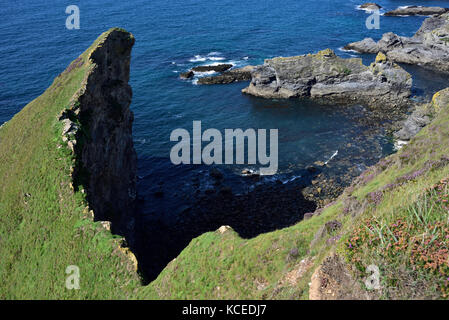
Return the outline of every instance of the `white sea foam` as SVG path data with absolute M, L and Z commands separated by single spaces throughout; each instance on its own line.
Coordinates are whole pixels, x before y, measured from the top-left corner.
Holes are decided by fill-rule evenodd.
M 327 164 L 334 158 L 338 155 L 338 150 L 336 150 L 332 156 L 324 163 Z
M 210 76 L 215 74 L 218 72 L 212 71 L 206 71 L 202 72 L 194 71 L 195 76 L 201 77 Z
M 196 55 L 188 61 L 193 62 L 202 62 L 207 60 L 207 58 L 203 56 L 199 55 Z
M 213 61 L 218 61 L 227 60 L 225 59 L 227 58 L 219 56 L 222 54 L 219 52 L 212 52 L 207 55 L 207 56 L 200 55 L 196 55 L 192 58 L 188 60 L 193 63 L 198 62 Z
M 221 61 L 226 59 L 223 57 L 208 57 L 208 60 L 215 61 Z
M 408 141 L 401 140 L 397 140 L 396 142 L 395 140 L 394 147 L 394 148 L 396 151 L 401 149 L 403 146 L 408 144 Z
M 297 175 L 299 176 L 294 176 L 288 179 L 282 181 L 283 184 L 286 184 L 294 181 L 301 178 L 301 175 Z
M 135 140 L 141 144 L 144 144 L 148 141 L 144 138 L 139 139 Z
M 350 49 L 344 49 L 344 47 L 341 47 L 337 49 L 339 50 L 339 51 L 347 53 L 351 52 L 354 53 L 358 53 L 357 51 Z

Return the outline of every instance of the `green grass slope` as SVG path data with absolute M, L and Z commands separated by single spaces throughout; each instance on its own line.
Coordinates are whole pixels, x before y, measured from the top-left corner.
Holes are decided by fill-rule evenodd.
M 91 52 L 108 37 L 110 30 L 99 37 L 92 46 L 64 71 L 42 95 L 30 103 L 20 112 L 0 128 L 0 224 L 0 299 L 57 299 L 129 298 L 134 288 L 139 285 L 139 280 L 133 271 L 132 265 L 118 245 L 120 240 L 114 237 L 98 223 L 94 223 L 87 207 L 83 192 L 75 192 L 71 185 L 71 167 L 75 158 L 62 139 L 62 127 L 58 117 L 64 109 L 74 102 L 77 93 L 82 87 L 86 76 L 93 66 L 89 58 Z M 80 273 L 80 290 L 70 290 L 66 289 L 66 268 L 71 265 L 79 266 Z
M 310 297 L 322 299 L 343 297 L 342 291 L 349 290 L 350 298 L 393 299 L 447 298 L 449 281 L 448 249 L 449 245 L 448 181 L 443 179 L 449 176 L 449 89 L 436 93 L 432 102 L 426 106 L 435 117 L 430 125 L 425 128 L 406 146 L 397 153 L 383 160 L 368 170 L 353 183 L 337 201 L 312 217 L 288 228 L 265 234 L 249 240 L 241 239 L 232 229 L 207 233 L 193 240 L 189 245 L 176 259 L 172 261 L 153 283 L 139 291 L 139 296 L 167 299 L 239 299 L 243 298 L 272 299 L 306 299 Z M 344 267 L 340 274 L 348 272 L 357 285 L 353 290 L 344 281 L 333 276 L 322 277 L 315 293 L 310 292 L 314 272 L 325 268 L 335 255 L 343 261 Z M 369 265 L 376 265 L 379 269 L 380 289 L 368 289 L 365 284 L 366 278 L 372 274 L 365 271 Z

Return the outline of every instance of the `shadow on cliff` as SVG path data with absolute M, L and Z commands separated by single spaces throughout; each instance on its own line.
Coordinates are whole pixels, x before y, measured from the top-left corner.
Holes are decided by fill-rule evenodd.
M 302 179 L 302 185 L 294 184 L 284 184 L 279 181 L 268 184 L 262 184 L 249 192 L 237 195 L 233 195 L 231 190 L 226 188 L 217 189 L 216 193 L 208 195 L 203 194 L 195 198 L 191 204 L 173 218 L 167 219 L 160 215 L 141 212 L 137 225 L 137 232 L 138 236 L 137 247 L 132 249 L 137 255 L 141 273 L 144 277 L 146 284 L 154 280 L 170 261 L 178 256 L 183 249 L 195 238 L 206 232 L 217 230 L 220 226 L 229 225 L 243 238 L 253 238 L 260 234 L 291 226 L 303 219 L 304 214 L 315 211 L 316 207 L 315 203 L 304 198 L 301 192 L 302 188 L 310 184 L 313 177 L 311 176 L 307 179 Z M 142 200 L 150 202 L 155 199 L 152 197 Z

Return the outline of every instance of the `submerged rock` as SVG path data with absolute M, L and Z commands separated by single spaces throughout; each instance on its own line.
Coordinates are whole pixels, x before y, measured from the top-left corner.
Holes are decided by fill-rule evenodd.
M 404 16 L 425 15 L 439 15 L 445 13 L 449 11 L 449 8 L 434 7 L 414 6 L 405 6 L 403 7 L 399 7 L 396 9 L 385 13 L 385 16 Z
M 194 72 L 193 71 L 190 71 L 186 72 L 180 73 L 180 78 L 183 79 L 189 79 L 193 77 L 194 76 Z
M 372 53 L 383 52 L 391 61 L 422 66 L 422 67 L 433 70 L 442 72 L 449 73 L 449 12 L 443 14 L 427 18 L 413 37 L 405 37 L 399 36 L 391 32 L 384 34 L 381 40 L 376 43 L 373 39 L 369 38 L 346 45 L 343 49 L 352 50 L 362 53 Z
M 411 94 L 412 79 L 410 74 L 396 64 L 389 61 L 385 55 L 379 54 L 374 62 L 369 66 L 365 66 L 359 58 L 344 59 L 339 57 L 330 49 L 326 49 L 315 54 L 267 59 L 263 65 L 254 68 L 250 85 L 241 92 L 265 98 L 282 98 L 303 97 L 318 98 L 325 102 L 338 102 L 342 103 L 355 102 L 367 103 L 371 105 L 394 105 L 405 102 Z
M 220 180 L 224 177 L 222 172 L 218 169 L 216 168 L 212 168 L 209 173 L 210 176 L 216 180 Z

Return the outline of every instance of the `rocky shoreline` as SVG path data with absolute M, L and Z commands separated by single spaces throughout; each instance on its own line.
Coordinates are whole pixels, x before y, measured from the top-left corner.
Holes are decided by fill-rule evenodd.
M 351 43 L 344 47 L 345 50 L 353 50 L 360 53 L 369 53 L 374 54 L 381 52 L 385 54 L 389 60 L 396 62 L 420 66 L 427 69 L 445 73 L 449 73 L 449 35 L 448 31 L 449 25 L 449 12 L 444 14 L 433 16 L 426 19 L 418 31 L 411 37 L 405 37 L 397 35 L 391 32 L 385 33 L 382 38 L 377 43 L 371 38 L 366 38 L 360 41 Z

